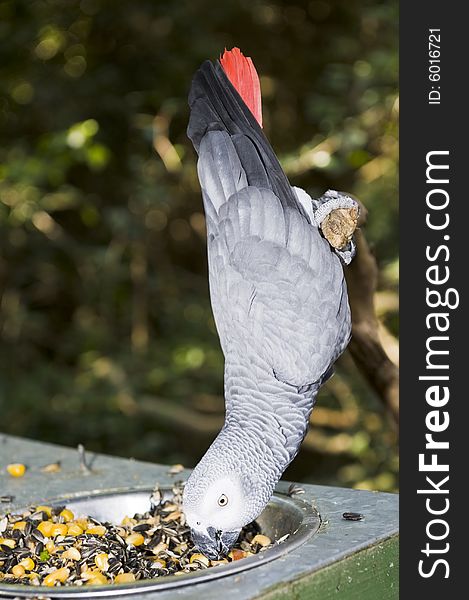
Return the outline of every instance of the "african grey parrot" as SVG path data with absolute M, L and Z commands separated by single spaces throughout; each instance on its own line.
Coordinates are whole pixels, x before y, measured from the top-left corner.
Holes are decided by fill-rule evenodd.
M 260 85 L 253 63 L 236 48 L 226 53 L 215 65 L 206 60 L 194 77 L 189 97 L 191 111 L 188 134 L 199 156 L 198 170 L 207 224 L 209 279 L 212 308 L 225 360 L 224 380 L 226 411 L 224 426 L 187 481 L 183 496 L 183 507 L 194 543 L 208 558 L 218 558 L 227 552 L 236 541 L 242 527 L 254 520 L 267 504 L 281 475 L 296 455 L 306 432 L 318 390 L 331 374 L 333 364 L 347 346 L 351 331 L 351 318 L 341 260 L 347 264 L 355 253 L 351 238 L 358 214 L 357 202 L 345 194 L 329 191 L 318 200 L 313 200 L 302 190 L 291 187 L 261 127 Z M 354 217 L 354 225 L 347 235 L 342 249 L 334 249 L 322 235 L 320 225 L 334 212 L 347 212 Z

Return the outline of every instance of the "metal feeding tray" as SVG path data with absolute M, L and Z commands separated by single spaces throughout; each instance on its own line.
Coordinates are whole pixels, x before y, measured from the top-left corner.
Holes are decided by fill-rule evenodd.
M 309 503 L 280 494 L 275 494 L 257 521 L 263 533 L 275 541 L 289 534 L 285 541 L 256 555 L 226 564 L 178 576 L 165 576 L 152 579 L 141 580 L 128 584 L 118 584 L 97 586 L 63 587 L 30 586 L 15 584 L 0 584 L 0 596 L 23 598 L 43 596 L 50 598 L 90 598 L 139 594 L 146 592 L 171 589 L 214 580 L 256 567 L 281 557 L 301 545 L 318 531 L 321 522 L 319 514 Z M 90 516 L 102 521 L 118 523 L 126 516 L 131 516 L 136 513 L 143 513 L 150 508 L 150 489 L 96 494 L 69 499 L 56 500 L 48 504 L 55 505 L 65 505 L 78 516 Z M 162 488 L 163 498 L 169 498 L 173 495 L 169 488 Z

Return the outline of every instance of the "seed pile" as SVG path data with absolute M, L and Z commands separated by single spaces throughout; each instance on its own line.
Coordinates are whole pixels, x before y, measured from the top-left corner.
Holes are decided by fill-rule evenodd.
M 116 584 L 169 575 L 180 575 L 241 559 L 267 549 L 273 544 L 268 537 L 262 534 L 258 525 L 253 523 L 244 528 L 236 545 L 225 559 L 211 560 L 199 553 L 192 543 L 182 510 L 182 485 L 174 485 L 172 498 L 165 500 L 157 487 L 151 496 L 152 506 L 148 512 L 124 518 L 120 526 L 87 517 L 78 517 L 65 507 L 34 506 L 22 514 L 8 514 L 0 520 L 0 583 L 54 586 Z

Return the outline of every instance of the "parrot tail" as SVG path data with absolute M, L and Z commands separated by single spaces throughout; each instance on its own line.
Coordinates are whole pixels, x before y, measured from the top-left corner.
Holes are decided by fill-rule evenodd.
M 224 53 L 222 59 L 214 64 L 206 60 L 194 75 L 188 99 L 191 112 L 187 132 L 198 154 L 202 139 L 212 131 L 223 131 L 229 135 L 247 178 L 248 185 L 271 189 L 279 199 L 283 206 L 292 208 L 298 211 L 309 220 L 303 208 L 299 202 L 274 152 L 261 127 L 261 96 L 258 76 L 251 59 L 246 59 L 237 48 Z M 212 152 L 217 153 L 215 147 Z
M 220 63 L 226 75 L 256 119 L 262 128 L 262 112 L 260 84 L 258 74 L 250 57 L 245 57 L 238 47 L 236 47 L 229 51 L 225 49 L 223 54 L 220 59 Z

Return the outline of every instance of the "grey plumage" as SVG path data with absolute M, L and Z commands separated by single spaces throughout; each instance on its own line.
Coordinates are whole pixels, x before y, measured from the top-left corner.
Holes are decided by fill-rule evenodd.
M 199 154 L 198 171 L 206 217 L 210 292 L 213 312 L 225 360 L 225 385 L 226 417 L 224 427 L 191 476 L 185 488 L 184 503 L 189 519 L 200 521 L 198 504 L 206 501 L 207 485 L 229 472 L 240 480 L 244 498 L 237 528 L 256 518 L 268 500 L 276 483 L 297 452 L 305 434 L 318 390 L 331 373 L 332 365 L 345 348 L 350 337 L 351 323 L 346 286 L 340 259 L 321 235 L 314 218 L 312 201 L 299 200 L 296 192 L 290 185 L 262 131 L 218 64 L 205 63 L 195 76 L 190 95 L 191 116 L 188 134 Z
M 210 293 L 215 320 L 225 358 L 225 392 L 228 420 L 236 413 L 240 390 L 253 394 L 258 389 L 260 404 L 264 393 L 273 395 L 262 411 L 272 410 L 278 417 L 285 412 L 285 389 L 290 393 L 287 420 L 291 420 L 297 403 L 301 408 L 302 433 L 311 403 L 292 396 L 300 389 L 319 382 L 348 342 L 350 321 L 344 277 L 340 261 L 319 233 L 317 227 L 312 225 L 294 208 L 284 207 L 270 189 L 247 186 L 245 173 L 235 159 L 237 155 L 227 133 L 209 131 L 201 145 L 199 174 L 207 218 Z M 290 456 L 294 455 L 302 438 L 294 427 L 293 441 L 287 440 Z M 258 408 L 255 403 L 250 407 L 255 414 Z M 209 141 L 215 142 L 215 151 Z

